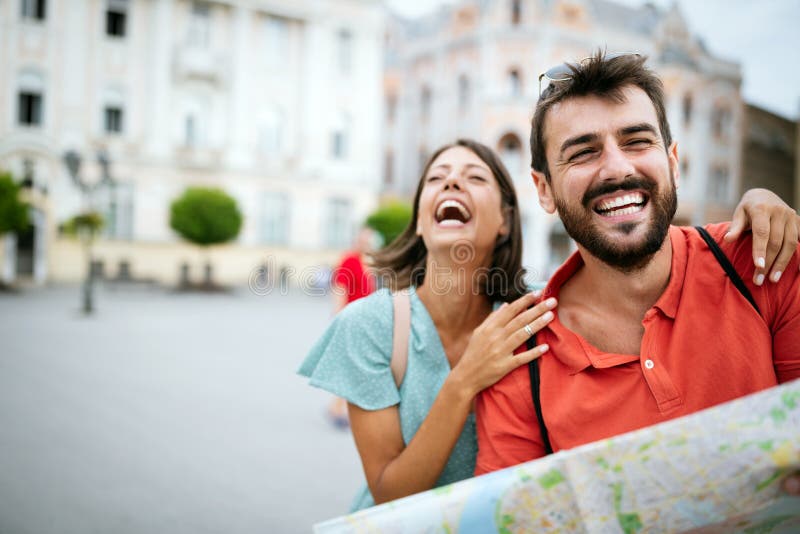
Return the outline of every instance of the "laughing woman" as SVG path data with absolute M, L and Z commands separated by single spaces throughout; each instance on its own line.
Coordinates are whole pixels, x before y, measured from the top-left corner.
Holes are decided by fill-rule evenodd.
M 522 239 L 516 194 L 504 165 L 489 148 L 473 141 L 461 140 L 438 150 L 427 163 L 415 196 L 412 223 L 399 238 L 376 256 L 376 267 L 393 272 L 392 285 L 395 290 L 409 289 L 410 307 L 407 366 L 399 389 L 390 368 L 393 338 L 393 296 L 386 288 L 343 309 L 309 355 L 299 371 L 316 385 L 348 400 L 351 426 L 368 484 L 357 497 L 352 509 L 362 508 L 470 477 L 474 469 L 477 447 L 472 403 L 477 393 L 515 368 L 543 354 L 547 346 L 514 354 L 515 349 L 551 320 L 554 299 L 533 306 L 536 295 L 525 292 L 521 263 Z
M 367 481 L 351 507 L 356 510 L 471 477 L 475 466 L 477 445 L 472 407 L 475 396 L 513 369 L 543 355 L 549 347 L 541 345 L 525 351 L 526 341 L 553 318 L 555 298 L 536 303 L 538 295 L 525 289 L 521 264 L 522 242 L 517 196 L 508 173 L 492 149 L 473 141 L 461 140 L 437 150 L 426 164 L 414 198 L 412 223 L 394 242 L 374 256 L 377 269 L 392 273 L 390 286 L 398 293 L 383 289 L 353 303 L 340 312 L 303 363 L 298 373 L 311 379 L 310 383 L 347 400 L 352 431 Z M 769 229 L 790 240 L 776 217 L 770 226 L 770 207 L 785 211 L 785 205 L 771 193 L 740 204 L 750 218 L 755 210 Z M 395 326 L 395 308 L 402 314 L 405 293 L 410 301 L 410 332 Z M 396 373 L 394 351 L 407 356 L 405 370 Z M 777 254 L 768 255 L 768 268 Z M 746 218 L 737 210 L 737 220 Z M 394 331 L 399 341 L 393 344 Z

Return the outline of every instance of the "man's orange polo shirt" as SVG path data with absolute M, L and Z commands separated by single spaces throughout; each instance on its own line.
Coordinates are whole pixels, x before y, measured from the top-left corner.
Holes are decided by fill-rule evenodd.
M 549 343 L 550 349 L 540 360 L 542 413 L 554 451 L 566 449 L 672 419 L 800 377 L 800 277 L 798 273 L 798 251 L 778 283 L 766 282 L 761 288 L 752 284 L 753 268 L 750 236 L 731 244 L 721 243 L 728 223 L 706 226 L 744 280 L 761 311 L 761 317 L 732 284 L 695 228 L 670 227 L 669 233 L 673 252 L 670 279 L 665 291 L 643 319 L 644 334 L 639 355 L 603 353 L 562 325 L 557 317 L 537 335 L 537 343 Z M 475 474 L 482 474 L 546 455 L 533 406 L 528 367 L 523 365 L 480 394 L 476 407 L 479 452 Z M 554 275 L 543 295 L 558 297 L 560 288 L 584 263 L 576 251 Z

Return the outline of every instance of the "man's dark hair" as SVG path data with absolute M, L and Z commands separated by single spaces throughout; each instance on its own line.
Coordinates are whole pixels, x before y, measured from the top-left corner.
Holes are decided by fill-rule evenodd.
M 656 74 L 645 66 L 646 56 L 635 54 L 630 54 L 607 57 L 604 51 L 598 50 L 594 55 L 579 63 L 566 64 L 573 73 L 564 80 L 551 82 L 538 101 L 531 124 L 530 145 L 532 157 L 531 167 L 535 170 L 544 173 L 549 183 L 551 177 L 546 155 L 546 141 L 544 135 L 544 129 L 546 116 L 551 107 L 560 102 L 576 97 L 595 95 L 617 102 L 625 101 L 622 91 L 625 86 L 637 87 L 644 91 L 653 103 L 658 120 L 660 133 L 667 151 L 672 142 L 664 101 L 664 90 L 662 82 Z

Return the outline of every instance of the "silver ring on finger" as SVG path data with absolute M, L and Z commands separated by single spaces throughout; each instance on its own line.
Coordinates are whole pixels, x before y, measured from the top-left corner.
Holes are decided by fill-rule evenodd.
M 529 335 L 527 336 L 533 336 L 534 333 L 530 325 L 531 324 L 526 324 L 524 328 L 525 332 Z

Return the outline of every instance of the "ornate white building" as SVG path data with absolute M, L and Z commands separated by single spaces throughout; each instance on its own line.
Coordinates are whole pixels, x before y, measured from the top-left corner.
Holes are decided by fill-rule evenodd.
M 668 114 L 682 161 L 678 223 L 692 223 L 729 218 L 739 190 L 743 107 L 740 94 L 741 77 L 739 65 L 710 55 L 699 40 L 688 32 L 684 18 L 675 6 L 665 12 L 649 4 L 636 9 L 605 0 L 463 0 L 418 20 L 393 19 L 388 22 L 386 68 L 384 83 L 387 132 L 384 141 L 384 192 L 408 196 L 415 186 L 424 160 L 440 145 L 460 137 L 474 137 L 499 151 L 515 179 L 522 206 L 525 241 L 525 263 L 535 278 L 546 278 L 562 260 L 572 246 L 557 218 L 545 214 L 539 207 L 530 176 L 529 123 L 538 95 L 538 75 L 550 67 L 568 61 L 577 61 L 601 47 L 611 52 L 635 52 L 647 55 L 651 66 L 663 76 L 668 98 Z
M 87 206 L 64 166 L 63 154 L 73 149 L 83 157 L 81 174 L 87 182 L 99 179 L 98 150 L 109 156 L 114 187 L 100 187 L 91 199 L 92 206 L 106 213 L 108 225 L 96 253 L 109 277 L 122 267 L 134 276 L 173 281 L 183 261 L 200 270 L 198 252 L 182 243 L 169 227 L 169 204 L 189 185 L 219 186 L 236 198 L 246 218 L 239 239 L 214 258 L 219 278 L 225 281 L 244 281 L 255 266 L 266 261 L 297 268 L 331 261 L 349 243 L 356 227 L 376 204 L 381 172 L 381 128 L 384 9 L 378 0 L 209 0 L 11 0 L 0 2 L 0 166 L 26 181 L 33 204 L 34 232 L 19 239 L 6 237 L 0 250 L 0 275 L 7 281 L 31 276 L 35 281 L 80 279 L 85 266 L 77 244 L 58 235 L 57 225 Z

